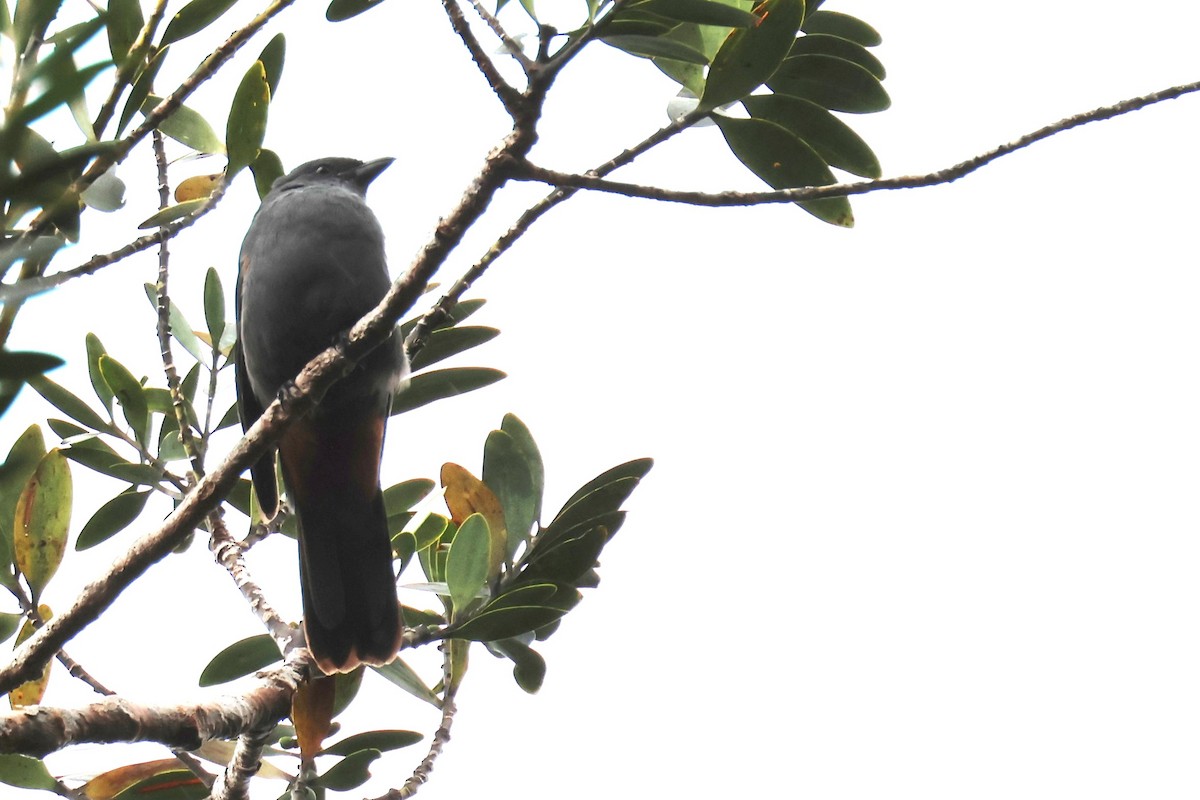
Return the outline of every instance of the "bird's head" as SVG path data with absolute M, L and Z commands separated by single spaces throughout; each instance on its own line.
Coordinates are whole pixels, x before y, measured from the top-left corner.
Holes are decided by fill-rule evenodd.
M 304 163 L 273 183 L 272 191 L 279 191 L 324 183 L 341 184 L 364 196 L 370 183 L 394 162 L 394 158 L 387 157 L 365 162 L 350 158 L 340 157 L 327 157 Z

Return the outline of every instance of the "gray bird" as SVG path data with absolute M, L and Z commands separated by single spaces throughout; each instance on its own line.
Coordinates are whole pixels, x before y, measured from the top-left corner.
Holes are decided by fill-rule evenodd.
M 277 445 L 284 483 L 298 518 L 301 586 L 307 644 L 319 668 L 327 674 L 350 671 L 361 663 L 379 665 L 390 661 L 398 650 L 402 628 L 379 472 L 384 435 L 393 395 L 407 368 L 402 341 L 395 335 L 364 358 L 351 373 L 333 385 L 313 411 L 290 426 Z M 365 202 L 366 187 L 394 160 L 388 157 L 364 163 L 350 158 L 325 158 L 305 163 L 274 183 L 252 221 L 241 248 L 237 291 L 238 345 L 236 376 L 239 410 L 244 430 L 249 428 L 283 388 L 311 360 L 378 303 L 390 287 L 381 226 Z M 274 517 L 278 506 L 274 451 L 252 466 L 253 485 L 264 515 Z

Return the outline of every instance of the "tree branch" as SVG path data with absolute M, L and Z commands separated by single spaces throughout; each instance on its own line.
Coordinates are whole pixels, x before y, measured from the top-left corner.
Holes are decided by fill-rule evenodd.
M 297 645 L 299 629 L 291 625 L 270 605 L 260 587 L 251 577 L 244 561 L 245 548 L 229 532 L 222 519 L 213 520 L 210 514 L 211 533 L 209 547 L 216 561 L 227 570 L 251 608 L 263 623 L 283 653 L 288 653 Z
M 228 765 L 212 786 L 211 800 L 246 800 L 249 796 L 249 782 L 258 772 L 261 766 L 262 752 L 269 743 L 271 735 L 278 720 L 273 720 L 254 730 L 250 730 L 238 737 L 233 756 Z
M 167 97 L 160 102 L 130 134 L 118 141 L 113 149 L 98 156 L 80 178 L 76 179 L 57 202 L 43 208 L 18 239 L 24 240 L 43 233 L 53 218 L 65 203 L 76 202 L 81 193 L 113 165 L 123 160 L 131 149 L 154 130 L 169 116 L 202 84 L 206 81 L 248 41 L 275 16 L 292 4 L 296 0 L 273 0 L 264 10 L 243 27 L 234 32 L 227 40 L 211 52 L 192 73 Z
M 528 76 L 535 65 L 525 54 L 519 42 L 508 34 L 497 18 L 478 0 L 470 0 L 473 9 L 476 13 L 488 26 L 496 37 L 500 40 L 506 51 L 514 57 Z
M 493 61 L 483 49 L 471 30 L 458 3 L 454 0 L 442 0 L 442 4 L 454 30 L 462 41 L 477 67 L 510 115 L 515 118 L 520 114 L 519 106 L 523 99 L 519 91 L 504 80 Z M 473 2 L 476 12 L 482 11 L 478 2 Z M 502 29 L 497 35 L 507 36 Z M 505 46 L 508 47 L 508 40 L 505 38 Z M 524 55 L 517 52 L 522 59 Z
M 307 671 L 309 660 L 304 651 L 295 651 L 279 667 L 260 673 L 259 685 L 240 696 L 229 696 L 205 703 L 174 706 L 143 706 L 118 697 L 110 697 L 79 709 L 64 709 L 36 706 L 0 716 L 0 752 L 43 756 L 71 744 L 155 741 L 174 748 L 194 750 L 207 740 L 236 737 L 243 732 L 273 725 L 289 713 L 291 698 Z
M 714 193 L 677 190 L 606 180 L 595 170 L 582 175 L 557 172 L 531 164 L 519 167 L 514 179 L 540 181 L 557 187 L 562 191 L 584 189 L 647 199 L 714 207 L 785 203 L 855 195 L 887 190 L 920 188 L 953 182 L 1005 156 L 1073 128 L 1133 112 L 1154 104 L 1200 91 L 1200 81 L 1171 87 L 1065 118 L 958 164 L 928 174 L 762 192 L 740 192 L 730 191 Z
M 52 289 L 73 279 L 89 275 L 139 252 L 171 239 L 185 228 L 189 227 L 215 207 L 223 197 L 228 185 L 222 180 L 214 189 L 205 203 L 191 213 L 158 229 L 153 233 L 143 236 L 116 250 L 106 254 L 94 256 L 79 266 L 50 275 L 23 279 L 12 284 L 0 285 L 0 302 L 23 298 Z

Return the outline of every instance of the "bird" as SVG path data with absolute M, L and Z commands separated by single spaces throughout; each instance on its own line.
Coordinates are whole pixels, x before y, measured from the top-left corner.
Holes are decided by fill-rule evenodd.
M 331 387 L 310 412 L 289 426 L 276 445 L 286 494 L 298 520 L 300 581 L 306 643 L 318 668 L 326 675 L 351 671 L 361 664 L 380 666 L 395 658 L 404 628 L 393 569 L 392 550 L 380 479 L 380 462 L 392 398 L 408 371 L 402 338 L 394 333 Z M 243 431 L 248 429 L 312 358 L 330 346 L 381 300 L 390 287 L 382 226 L 365 201 L 367 187 L 394 161 L 390 157 L 369 161 L 335 157 L 308 161 L 275 181 L 252 219 L 240 250 L 236 300 L 238 342 L 235 366 L 238 405 Z M 277 514 L 279 503 L 274 448 L 251 466 L 252 483 L 263 515 L 269 520 Z

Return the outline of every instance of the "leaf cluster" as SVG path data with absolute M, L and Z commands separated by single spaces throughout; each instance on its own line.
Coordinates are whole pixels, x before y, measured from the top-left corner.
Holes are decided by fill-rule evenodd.
M 600 41 L 649 60 L 680 85 L 689 102 L 681 104 L 681 117 L 706 114 L 717 123 L 732 153 L 752 172 L 776 190 L 837 183 L 833 168 L 871 179 L 881 176 L 879 161 L 864 140 L 832 112 L 869 113 L 885 110 L 891 102 L 881 83 L 886 74 L 881 63 L 869 50 L 881 42 L 878 32 L 856 17 L 820 8 L 818 0 L 698 0 L 638 0 L 624 5 L 598 23 Z M 847 197 L 798 202 L 803 209 L 831 225 L 850 226 L 854 220 Z

